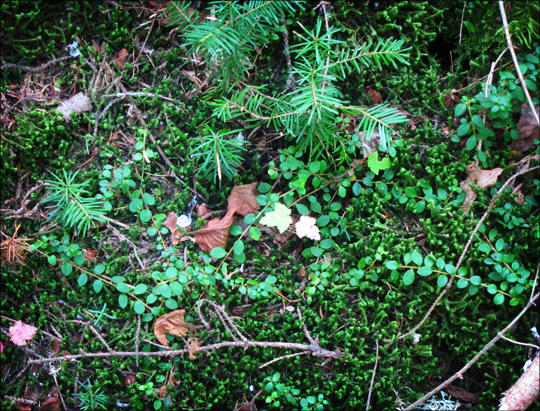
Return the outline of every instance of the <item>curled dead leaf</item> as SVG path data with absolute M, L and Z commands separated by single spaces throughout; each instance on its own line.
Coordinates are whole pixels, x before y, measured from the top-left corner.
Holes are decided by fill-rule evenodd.
M 522 110 L 520 119 L 516 127 L 518 134 L 518 140 L 512 141 L 511 148 L 520 154 L 531 148 L 535 140 L 539 138 L 540 128 L 535 118 L 532 110 L 528 104 L 524 103 L 522 106 Z M 538 116 L 540 116 L 540 107 L 536 105 L 535 109 Z
M 208 208 L 205 203 L 200 205 L 198 205 L 197 208 L 196 212 L 199 217 L 205 219 L 209 217 L 210 217 L 213 212 L 212 210 L 208 209 Z
M 118 53 L 114 55 L 112 59 L 112 63 L 116 63 L 117 66 L 120 71 L 124 71 L 124 66 L 127 60 L 129 53 L 126 48 L 122 48 Z
M 188 345 L 190 361 L 195 359 L 195 354 L 198 353 L 199 349 L 201 345 L 201 340 L 198 340 L 200 339 L 194 337 L 190 337 L 189 339 L 188 337 Z
M 169 342 L 166 337 L 166 334 L 169 334 L 181 337 L 187 335 L 189 329 L 196 329 L 200 327 L 184 322 L 184 316 L 185 310 L 176 310 L 158 318 L 154 328 L 154 333 L 159 342 L 163 345 L 168 346 Z
M 255 182 L 247 185 L 235 186 L 232 190 L 228 203 L 228 212 L 235 212 L 241 216 L 245 216 L 252 213 L 255 213 L 260 207 L 256 199 L 256 194 L 259 183 Z
M 97 255 L 97 250 L 87 249 L 82 249 L 83 253 L 85 256 L 86 260 L 92 261 Z
M 473 204 L 477 196 L 470 186 L 471 183 L 476 183 L 477 186 L 481 188 L 489 188 L 496 184 L 498 176 L 503 172 L 503 168 L 497 168 L 490 170 L 484 170 L 478 169 L 476 163 L 472 163 L 467 166 L 467 170 L 468 177 L 460 183 L 460 188 L 462 189 L 466 196 L 465 200 L 461 207 L 464 210 L 468 211 L 471 204 Z
M 135 375 L 125 375 L 125 376 L 122 381 L 122 384 L 127 387 L 134 383 L 135 383 L 136 379 Z
M 229 229 L 232 224 L 234 216 L 234 211 L 229 210 L 223 218 L 214 218 L 207 223 L 207 226 L 198 230 L 193 233 L 195 243 L 204 251 L 209 252 L 216 247 L 225 248 L 226 246 L 229 234 Z
M 57 397 L 49 397 L 43 404 L 39 409 L 39 411 L 60 411 L 60 399 Z

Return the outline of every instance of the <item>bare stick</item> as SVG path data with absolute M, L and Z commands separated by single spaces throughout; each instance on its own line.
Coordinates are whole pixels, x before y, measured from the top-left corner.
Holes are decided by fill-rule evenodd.
M 499 5 L 503 22 L 503 25 L 508 46 L 510 50 L 516 70 L 518 74 L 521 84 L 527 98 L 529 105 L 536 120 L 538 125 L 540 125 L 540 120 L 537 114 L 524 79 L 515 53 L 513 44 L 512 43 L 505 11 L 503 1 L 499 0 Z
M 202 299 L 197 302 L 199 318 L 205 318 L 200 310 L 200 306 L 204 303 L 209 304 L 214 310 L 220 319 L 222 323 L 233 339 L 233 340 L 238 341 L 237 335 L 243 342 L 248 342 L 247 338 L 242 335 L 230 317 L 225 313 L 224 308 L 219 306 L 213 302 L 207 299 Z M 204 322 L 205 326 L 207 329 L 209 328 L 208 323 Z M 230 329 L 232 328 L 236 333 L 236 334 Z
M 139 367 L 139 355 L 138 357 L 139 347 L 140 330 L 141 324 L 141 317 L 139 314 L 137 317 L 137 329 L 135 339 L 135 350 L 137 354 L 136 357 L 136 366 Z
M 292 354 L 282 356 L 272 360 L 260 366 L 259 365 L 259 369 L 265 368 L 267 366 L 271 364 L 279 361 L 285 359 L 308 354 L 310 353 L 308 351 L 304 351 L 306 352 L 303 352 Z
M 485 220 L 494 206 L 497 199 L 507 186 L 512 183 L 515 178 L 530 171 L 540 169 L 540 165 L 520 172 L 515 174 L 507 180 L 492 199 L 484 214 L 477 224 L 469 238 L 456 267 L 456 271 L 459 269 L 468 250 L 475 236 L 484 220 Z M 453 284 L 454 276 L 452 276 L 447 284 L 432 305 L 420 323 L 408 332 L 398 337 L 398 341 L 414 333 L 423 325 L 433 311 L 435 307 L 441 300 Z M 384 340 L 384 342 L 388 342 L 391 340 Z
M 540 347 L 536 345 L 532 344 L 519 342 L 511 339 L 504 336 L 501 336 L 503 339 L 518 345 L 529 346 L 536 348 L 536 349 L 540 350 Z
M 32 405 L 36 405 L 37 403 L 37 401 L 23 398 L 20 398 L 8 396 L 7 395 L 3 398 L 9 401 L 19 402 L 20 403 Z
M 197 352 L 213 351 L 218 349 L 235 347 L 242 348 L 279 348 L 304 351 L 309 351 L 314 357 L 322 358 L 323 356 L 338 359 L 343 357 L 344 353 L 340 351 L 327 351 L 311 345 L 296 343 L 277 342 L 239 341 L 225 342 L 208 345 L 198 348 Z M 142 357 L 173 357 L 184 354 L 189 353 L 190 349 L 186 349 L 165 351 L 147 352 L 116 352 L 118 351 L 95 353 L 86 353 L 47 358 L 29 359 L 28 365 L 36 363 L 47 363 L 59 361 L 67 361 L 86 358 L 130 357 L 137 354 Z
M 302 321 L 303 329 L 307 339 L 309 340 L 312 345 L 318 345 L 318 342 L 312 338 L 309 332 L 308 331 L 304 321 L 303 320 L 302 314 L 301 311 L 300 306 L 297 306 L 297 313 L 300 320 Z
M 54 59 L 50 61 L 44 65 L 39 67 L 33 67 L 18 65 L 19 64 L 7 63 L 2 61 L 2 63 L 0 67 L 2 70 L 12 68 L 21 69 L 25 71 L 34 72 L 38 72 L 44 70 L 51 65 L 55 64 L 57 63 L 74 57 L 70 55 L 71 56 L 66 56 L 59 58 Z
M 468 2 L 464 2 L 464 5 L 462 13 L 461 23 L 460 28 L 459 41 L 459 45 L 461 45 L 462 39 L 462 33 L 464 18 L 465 11 L 467 3 Z
M 531 293 L 531 298 L 530 296 L 531 300 L 534 293 L 537 282 L 538 277 L 540 269 L 540 261 L 537 267 L 535 278 L 533 285 L 532 291 Z
M 370 403 L 372 391 L 374 383 L 378 361 L 378 356 L 379 346 L 378 339 L 376 339 L 376 359 L 373 371 L 373 373 L 370 385 L 366 408 L 366 411 L 369 411 L 370 407 Z
M 465 372 L 475 363 L 479 360 L 481 356 L 487 352 L 498 340 L 502 338 L 505 333 L 520 319 L 533 304 L 533 303 L 540 295 L 540 294 L 536 294 L 528 303 L 521 313 L 516 316 L 512 322 L 500 332 L 470 361 L 460 370 L 450 378 L 420 399 L 402 411 L 409 411 L 421 404 L 447 386 L 455 380 L 462 377 Z

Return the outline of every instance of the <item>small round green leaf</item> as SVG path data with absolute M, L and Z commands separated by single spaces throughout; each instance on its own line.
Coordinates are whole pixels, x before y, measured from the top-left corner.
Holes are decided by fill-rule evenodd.
M 93 288 L 96 293 L 98 293 L 102 290 L 103 286 L 103 282 L 100 280 L 95 280 L 93 283 Z
M 418 274 L 421 276 L 428 276 L 432 273 L 432 269 L 431 268 L 426 266 L 423 266 L 418 269 Z
M 257 227 L 250 227 L 249 232 L 250 237 L 255 241 L 259 241 L 259 240 L 261 236 L 261 232 L 259 228 Z
M 393 260 L 389 261 L 388 260 L 385 264 L 386 267 L 391 270 L 396 270 L 399 266 L 398 262 Z
M 73 269 L 73 267 L 69 264 L 66 263 L 61 266 L 61 270 L 64 275 L 66 276 L 70 275 Z
M 105 272 L 105 265 L 101 264 L 99 265 L 97 265 L 94 269 L 94 273 L 98 275 L 99 275 Z
M 85 273 L 83 273 L 79 275 L 78 280 L 78 285 L 80 286 L 85 286 L 88 280 L 88 275 Z
M 127 307 L 128 303 L 128 296 L 127 298 L 126 294 L 121 294 L 118 299 L 119 306 L 124 309 L 125 308 Z
M 210 256 L 216 259 L 224 258 L 227 253 L 223 248 L 218 247 L 213 249 L 212 249 L 210 253 Z
M 152 214 L 150 210 L 146 209 L 142 211 L 141 210 L 140 217 L 141 221 L 145 223 L 151 220 L 152 216 Z
M 505 298 L 503 294 L 497 293 L 494 297 L 494 303 L 497 305 L 501 305 L 504 301 Z
M 130 292 L 130 287 L 126 284 L 122 282 L 121 282 L 117 284 L 116 287 L 117 290 L 122 293 L 126 293 Z
M 135 312 L 136 313 L 140 315 L 144 313 L 145 312 L 145 308 L 144 304 L 140 301 L 136 301 L 134 304 L 133 308 Z
M 155 205 L 155 199 L 152 195 L 148 193 L 144 193 L 143 198 L 144 203 L 147 205 L 151 206 Z
M 138 284 L 133 291 L 133 294 L 138 295 L 146 293 L 147 289 L 147 286 L 144 284 Z
M 445 287 L 448 282 L 448 277 L 445 275 L 440 275 L 438 278 L 437 282 L 437 286 L 440 288 Z
M 54 255 L 52 255 L 48 257 L 48 261 L 51 265 L 55 266 L 57 262 L 57 257 Z
M 405 286 L 409 286 L 410 285 L 414 282 L 415 276 L 414 270 L 410 269 L 408 271 L 404 273 L 403 278 L 403 283 Z
M 234 254 L 243 254 L 245 246 L 242 240 L 237 240 L 234 244 L 233 248 L 234 250 Z

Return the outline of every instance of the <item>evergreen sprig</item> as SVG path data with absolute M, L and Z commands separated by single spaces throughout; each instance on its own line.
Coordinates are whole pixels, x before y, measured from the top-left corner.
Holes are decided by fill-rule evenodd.
M 74 228 L 84 236 L 90 227 L 95 226 L 95 222 L 107 222 L 102 216 L 105 210 L 101 206 L 101 202 L 93 198 L 83 197 L 82 194 L 91 194 L 85 188 L 91 183 L 88 180 L 82 183 L 75 183 L 75 179 L 79 171 L 74 173 L 63 170 L 64 175 L 63 179 L 52 173 L 56 180 L 45 180 L 50 186 L 46 188 L 50 192 L 48 196 L 42 203 L 52 203 L 54 204 L 45 208 L 51 209 L 47 214 L 49 219 L 53 220 L 65 227 Z
M 225 90 L 230 90 L 237 82 L 246 80 L 246 71 L 252 67 L 254 47 L 258 47 L 268 42 L 269 35 L 276 30 L 287 13 L 292 13 L 301 2 L 276 1 L 272 0 L 262 1 L 248 1 L 242 2 L 221 0 L 210 3 L 206 19 L 198 24 L 197 19 L 198 13 L 189 12 L 191 3 L 187 2 L 171 2 L 166 11 L 170 16 L 168 21 L 172 24 L 178 24 L 184 32 L 185 42 L 183 46 L 188 47 L 188 54 L 194 53 L 209 62 L 218 74 Z

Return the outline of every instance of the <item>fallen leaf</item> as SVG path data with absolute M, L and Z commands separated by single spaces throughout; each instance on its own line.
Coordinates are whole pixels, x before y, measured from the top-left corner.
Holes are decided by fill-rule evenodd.
M 196 212 L 199 217 L 205 219 L 209 217 L 214 212 L 207 207 L 206 204 L 200 204 L 202 205 L 198 205 L 197 208 Z
M 477 404 L 480 402 L 479 399 L 478 395 L 469 392 L 461 388 L 452 385 L 448 385 L 446 388 L 450 394 L 456 398 L 473 404 Z
M 15 344 L 21 346 L 26 345 L 26 340 L 32 340 L 34 335 L 38 331 L 36 327 L 26 324 L 22 323 L 22 321 L 16 321 L 13 326 L 9 327 L 9 332 L 11 336 L 11 341 Z
M 24 403 L 15 401 L 15 403 L 19 411 L 31 411 L 32 408 L 28 405 Z
M 43 404 L 39 409 L 39 411 L 59 411 L 60 409 L 60 399 L 56 397 L 49 397 Z
M 280 203 L 275 203 L 275 210 L 266 213 L 259 223 L 271 227 L 276 227 L 280 233 L 284 233 L 287 229 L 293 222 L 291 215 L 291 210 L 282 204 Z
M 112 57 L 112 63 L 116 63 L 117 66 L 120 71 L 124 71 L 124 66 L 127 60 L 129 54 L 128 50 L 124 48 Z
M 200 339 L 194 337 L 190 337 L 187 342 L 189 350 L 189 354 L 190 360 L 194 360 L 196 358 L 195 355 L 198 352 L 201 345 L 201 340 L 198 340 Z
M 539 139 L 540 128 L 529 105 L 524 103 L 522 106 L 522 110 L 520 119 L 516 127 L 518 134 L 518 139 L 513 141 L 512 140 L 511 148 L 520 154 L 528 150 L 533 146 L 535 139 Z M 540 107 L 536 105 L 535 109 L 538 116 L 540 116 Z
M 229 229 L 233 222 L 234 214 L 234 210 L 229 210 L 223 218 L 214 218 L 207 223 L 207 226 L 198 230 L 193 233 L 195 243 L 204 251 L 209 252 L 213 249 L 218 247 L 222 248 L 226 248 L 226 246 L 229 234 Z
M 92 261 L 97 255 L 97 250 L 87 249 L 83 249 L 83 253 L 85 256 L 86 260 Z
M 484 170 L 478 169 L 476 163 L 472 163 L 467 166 L 466 170 L 468 177 L 460 183 L 460 187 L 466 195 L 465 200 L 461 207 L 461 208 L 468 212 L 470 205 L 473 204 L 477 196 L 470 186 L 471 183 L 476 183 L 477 186 L 481 188 L 489 188 L 496 184 L 498 176 L 503 172 L 503 168 L 497 168 L 490 170 Z
M 136 379 L 135 375 L 125 375 L 125 376 L 122 381 L 122 384 L 127 387 L 134 383 L 135 383 Z
M 455 106 L 455 104 L 460 102 L 460 98 L 455 94 L 458 90 L 452 89 L 450 93 L 448 93 L 443 96 L 445 100 L 443 104 L 446 108 L 451 108 Z
M 61 347 L 61 343 L 58 339 L 54 339 L 51 343 L 50 348 L 51 353 L 54 355 L 58 354 L 60 351 Z
M 185 310 L 176 310 L 158 318 L 154 328 L 154 333 L 159 342 L 163 345 L 168 346 L 169 342 L 166 337 L 166 334 L 169 334 L 181 337 L 187 335 L 188 329 L 196 329 L 200 327 L 184 322 L 184 316 Z
M 232 211 L 244 217 L 249 214 L 255 213 L 260 207 L 256 199 L 257 188 L 259 183 L 255 182 L 247 185 L 235 186 L 232 190 L 228 203 L 228 212 Z
M 370 95 L 371 101 L 376 104 L 380 103 L 382 100 L 382 98 L 380 94 L 375 90 L 370 87 L 368 87 L 364 89 L 364 92 Z
M 295 229 L 296 233 L 299 238 L 303 238 L 306 237 L 312 240 L 317 241 L 321 241 L 320 231 L 316 224 L 317 220 L 313 217 L 306 216 L 302 215 L 297 223 L 296 222 Z

